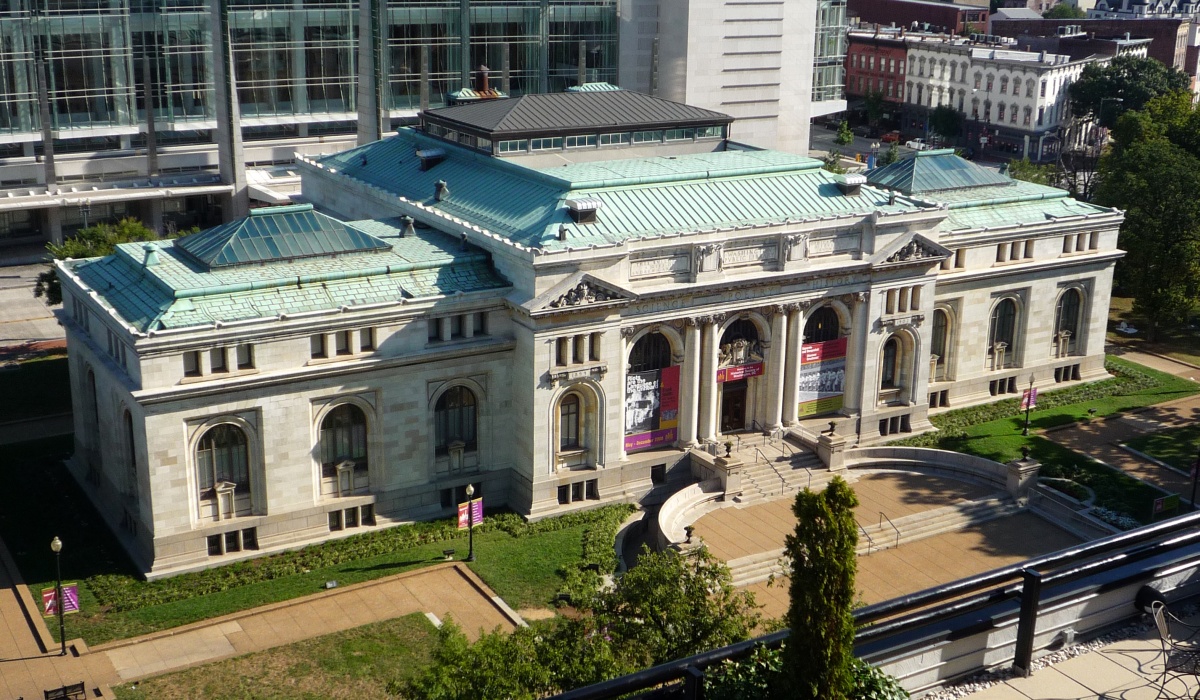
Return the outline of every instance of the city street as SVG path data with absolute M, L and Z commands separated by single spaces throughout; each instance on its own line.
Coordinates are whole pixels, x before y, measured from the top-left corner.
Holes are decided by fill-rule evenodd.
M 52 312 L 52 308 L 46 305 L 43 300 L 33 296 L 33 288 L 38 274 L 48 268 L 43 264 L 6 267 L 0 267 L 0 348 L 31 342 L 64 339 L 64 333 Z

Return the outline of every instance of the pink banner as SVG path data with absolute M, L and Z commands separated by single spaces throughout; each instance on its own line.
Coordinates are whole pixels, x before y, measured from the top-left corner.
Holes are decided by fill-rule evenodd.
M 750 364 L 728 367 L 718 369 L 717 378 L 717 383 L 732 381 L 759 376 L 763 374 L 764 366 L 762 362 Z
M 1036 387 L 1031 389 L 1027 389 L 1023 391 L 1019 410 L 1030 410 L 1036 408 L 1037 404 L 1037 394 L 1038 390 Z
M 64 614 L 76 613 L 80 610 L 78 592 L 78 584 L 72 583 L 70 584 L 63 584 Z M 57 594 L 56 588 L 45 588 L 42 592 L 44 611 L 44 615 L 49 616 L 58 615 Z
M 661 370 L 660 387 L 660 423 L 668 423 L 676 421 L 679 405 L 680 365 L 674 365 Z
M 482 497 L 471 501 L 458 504 L 458 529 L 466 529 L 471 525 L 477 527 L 481 525 L 483 521 L 483 506 Z M 468 504 L 470 508 L 470 513 L 468 513 Z
M 667 429 L 659 430 L 625 436 L 624 448 L 626 452 L 630 452 L 664 446 L 672 444 L 677 440 L 677 429 L 672 427 Z

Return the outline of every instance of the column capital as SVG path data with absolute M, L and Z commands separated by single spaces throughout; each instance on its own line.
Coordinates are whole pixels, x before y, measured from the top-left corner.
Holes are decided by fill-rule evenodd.
M 620 330 L 621 337 L 627 340 L 631 339 L 639 330 L 637 327 L 630 326 L 626 327 L 622 327 Z

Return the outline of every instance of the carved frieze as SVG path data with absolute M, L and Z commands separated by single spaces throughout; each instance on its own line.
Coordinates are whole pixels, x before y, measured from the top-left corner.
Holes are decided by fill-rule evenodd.
M 923 243 L 918 238 L 913 238 L 910 242 L 902 247 L 885 260 L 889 263 L 904 262 L 912 260 L 918 260 L 931 257 L 940 257 L 941 255 L 937 250 Z
M 551 308 L 559 308 L 580 306 L 594 303 L 618 300 L 620 297 L 596 286 L 589 284 L 585 279 L 576 286 L 547 305 Z

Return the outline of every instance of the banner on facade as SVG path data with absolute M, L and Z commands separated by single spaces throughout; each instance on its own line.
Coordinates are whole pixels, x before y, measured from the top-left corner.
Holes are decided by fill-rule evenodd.
M 762 375 L 764 371 L 764 366 L 762 362 L 719 368 L 717 371 L 717 382 L 720 383 L 746 379 Z
M 458 529 L 466 529 L 472 525 L 476 527 L 481 525 L 483 521 L 483 499 L 481 497 L 470 501 L 458 504 Z
M 1019 410 L 1023 411 L 1028 410 L 1035 409 L 1037 405 L 1037 394 L 1038 390 L 1035 386 L 1034 388 L 1023 390 Z
M 625 433 L 625 451 L 630 452 L 668 445 L 676 441 L 678 424 L 680 367 L 676 365 L 664 369 L 628 374 L 626 378 Z
M 847 338 L 840 338 L 834 340 L 802 345 L 800 353 L 800 367 L 798 375 L 799 388 L 798 395 L 798 417 L 816 416 L 837 411 L 843 406 L 846 364 Z
M 77 613 L 80 609 L 77 583 L 62 584 L 64 603 L 63 614 Z M 45 616 L 54 616 L 58 614 L 57 588 L 45 588 L 42 592 L 42 596 Z

